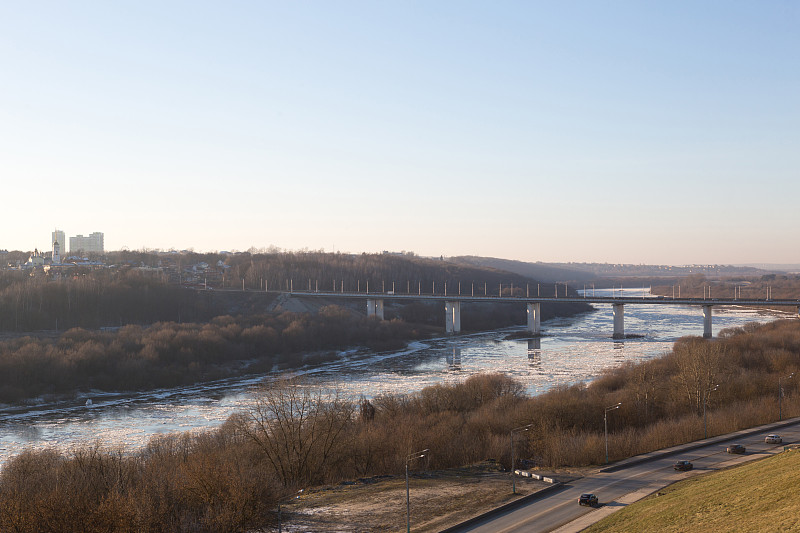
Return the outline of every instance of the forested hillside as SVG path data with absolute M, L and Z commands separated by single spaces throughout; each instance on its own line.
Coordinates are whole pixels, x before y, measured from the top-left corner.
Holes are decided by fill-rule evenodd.
M 201 292 L 187 290 L 159 279 L 130 272 L 116 272 L 109 270 L 99 270 L 60 280 L 53 280 L 46 276 L 24 277 L 5 275 L 0 283 L 0 331 L 21 332 L 40 330 L 65 330 L 75 327 L 96 328 L 106 326 L 120 326 L 128 324 L 147 324 L 162 320 L 183 321 L 205 321 L 221 313 L 221 309 L 213 303 L 209 297 Z
M 349 254 L 313 252 L 254 254 L 247 253 L 227 255 L 219 258 L 203 259 L 208 263 L 222 260 L 227 268 L 226 287 L 241 287 L 244 280 L 244 288 L 259 289 L 263 287 L 278 290 L 287 290 L 290 281 L 297 290 L 306 290 L 310 281 L 312 287 L 322 290 L 341 289 L 343 282 L 345 290 L 352 291 L 360 290 L 365 291 L 368 283 L 371 293 L 391 289 L 394 282 L 397 292 L 443 292 L 446 283 L 452 293 L 457 293 L 459 282 L 466 293 L 474 282 L 477 291 L 482 293 L 485 285 L 490 294 L 497 294 L 501 283 L 507 291 L 513 283 L 518 289 L 528 283 L 536 283 L 535 279 L 495 268 L 454 264 L 446 261 L 424 258 L 409 254 Z M 542 287 L 542 295 L 553 295 L 554 286 Z M 190 255 L 184 261 L 192 261 Z
M 448 261 L 456 264 L 477 267 L 489 267 L 516 273 L 520 275 L 537 279 L 543 282 L 562 282 L 566 281 L 581 282 L 591 281 L 598 277 L 590 270 L 550 263 L 528 262 L 498 258 L 471 256 L 448 257 Z
M 193 285 L 191 289 L 210 287 L 267 292 L 294 289 L 346 290 L 379 291 L 447 293 L 508 294 L 524 295 L 528 287 L 550 297 L 556 289 L 552 284 L 538 286 L 536 280 L 500 270 L 466 266 L 404 254 L 334 254 L 322 252 L 213 254 L 137 252 L 124 251 L 107 254 L 106 267 L 92 269 L 76 267 L 65 271 L 58 277 L 42 272 L 0 271 L 0 332 L 23 332 L 41 330 L 64 330 L 75 327 L 93 328 L 131 324 L 150 324 L 158 321 L 203 322 L 221 314 L 246 313 L 248 308 L 232 297 L 219 295 L 213 291 L 191 290 L 187 288 L 187 279 L 204 280 Z M 524 306 L 506 307 L 480 312 L 486 320 L 473 320 L 465 310 L 465 328 L 483 329 L 524 322 Z M 439 309 L 412 304 L 394 311 L 394 316 L 435 324 L 441 321 Z M 569 309 L 545 310 L 545 314 L 559 312 L 568 314 L 588 310 L 588 305 Z M 252 312 L 265 312 L 263 307 Z

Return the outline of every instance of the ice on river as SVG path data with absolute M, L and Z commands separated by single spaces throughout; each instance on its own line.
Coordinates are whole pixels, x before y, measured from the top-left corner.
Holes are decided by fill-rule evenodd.
M 343 360 L 304 372 L 320 382 L 335 386 L 351 398 L 370 397 L 386 393 L 405 394 L 438 383 L 455 383 L 481 372 L 501 372 L 522 381 L 530 394 L 538 394 L 558 385 L 590 381 L 607 368 L 616 366 L 626 361 L 652 358 L 669 350 L 676 339 L 684 335 L 702 335 L 703 320 L 701 308 L 664 305 L 625 305 L 625 332 L 643 336 L 623 341 L 612 341 L 612 315 L 610 305 L 596 305 L 596 311 L 575 317 L 550 320 L 542 324 L 544 337 L 532 340 L 504 340 L 512 329 L 413 343 L 403 350 L 385 353 L 352 350 L 343 354 Z M 52 446 L 66 451 L 77 445 L 99 442 L 106 446 L 134 450 L 146 444 L 152 436 L 163 433 L 211 428 L 223 423 L 233 412 L 246 408 L 252 400 L 254 389 L 268 376 L 260 375 L 196 386 L 130 395 L 110 394 L 94 391 L 70 403 L 41 403 L 34 406 L 0 408 L 0 465 L 26 448 L 39 449 Z M 787 315 L 774 312 L 735 308 L 714 308 L 714 336 L 722 329 L 741 326 L 750 322 L 767 322 Z

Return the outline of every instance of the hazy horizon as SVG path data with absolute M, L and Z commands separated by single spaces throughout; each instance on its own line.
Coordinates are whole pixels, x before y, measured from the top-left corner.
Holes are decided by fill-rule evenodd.
M 106 249 L 151 249 L 243 250 L 269 247 L 351 252 L 412 251 L 425 256 L 479 255 L 524 261 L 647 264 L 797 264 L 800 150 L 800 71 L 796 68 L 800 39 L 800 5 L 788 2 L 676 2 L 665 4 L 575 2 L 563 4 L 506 2 L 280 3 L 137 2 L 131 5 L 47 2 L 7 4 L 0 9 L 0 62 L 5 78 L 0 90 L 0 169 L 4 218 L 0 226 L 0 249 L 48 249 L 54 228 L 72 235 L 104 232 Z
M 145 247 L 137 249 L 131 249 L 125 248 L 117 250 L 106 249 L 104 253 L 118 253 L 124 251 L 151 253 L 194 253 L 202 255 L 207 254 L 226 254 L 249 253 L 258 254 L 281 253 L 338 253 L 355 255 L 363 253 L 371 253 L 410 254 L 427 259 L 437 259 L 441 257 L 448 259 L 463 257 L 479 257 L 489 260 L 495 260 L 547 265 L 565 265 L 598 264 L 633 266 L 664 266 L 677 267 L 708 266 L 748 267 L 766 270 L 783 270 L 790 271 L 795 269 L 800 270 L 800 263 L 659 263 L 644 263 L 640 262 L 628 263 L 617 261 L 600 262 L 579 260 L 575 261 L 528 261 L 505 257 L 468 255 L 458 256 L 438 256 L 417 254 L 414 250 L 383 250 L 379 252 L 332 250 L 312 250 L 307 248 L 289 249 L 283 249 L 272 246 L 257 248 L 253 247 L 243 250 L 233 249 L 211 250 L 198 250 L 191 248 L 176 248 L 166 249 Z M 25 250 L 14 249 L 5 251 L 31 253 L 35 249 Z M 48 253 L 48 249 L 39 249 L 40 252 Z M 73 255 L 67 251 L 65 256 Z

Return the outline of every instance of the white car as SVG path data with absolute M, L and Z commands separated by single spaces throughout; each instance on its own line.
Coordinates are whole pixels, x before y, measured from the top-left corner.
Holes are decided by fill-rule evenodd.
M 775 444 L 779 444 L 782 443 L 782 439 L 779 435 L 771 434 L 765 438 L 765 443 Z

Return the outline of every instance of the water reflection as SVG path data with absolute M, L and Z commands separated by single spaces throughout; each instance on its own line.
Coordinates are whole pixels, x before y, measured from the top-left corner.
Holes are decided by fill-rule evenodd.
M 538 374 L 542 374 L 542 339 L 538 338 L 532 339 L 528 339 L 528 367 Z M 536 388 L 538 389 L 538 384 Z
M 527 348 L 529 357 L 533 353 L 540 352 L 541 348 L 541 337 L 536 337 L 527 340 Z
M 461 348 L 452 345 L 451 350 L 446 357 L 447 364 L 449 369 L 453 371 L 461 371 Z
M 527 350 L 528 364 L 530 368 L 538 372 L 541 372 L 541 367 L 542 363 L 541 356 L 541 338 L 537 337 L 537 338 L 528 339 L 527 344 Z

